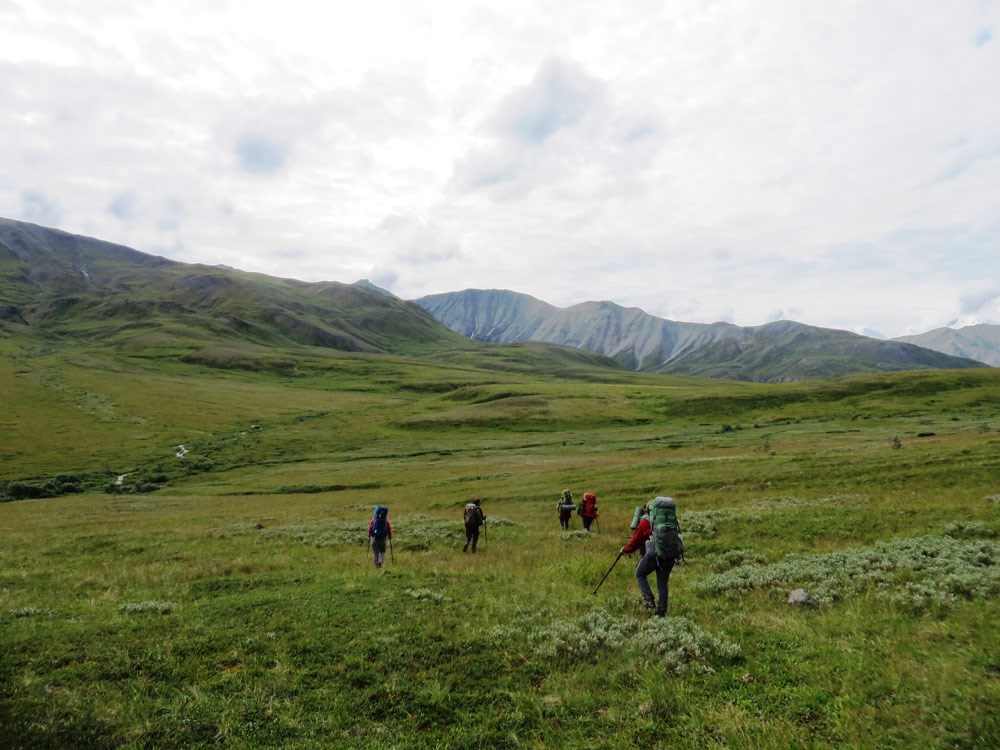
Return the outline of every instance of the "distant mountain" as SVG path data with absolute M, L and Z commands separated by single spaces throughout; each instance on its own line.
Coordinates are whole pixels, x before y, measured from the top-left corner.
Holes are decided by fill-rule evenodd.
M 745 329 L 748 335 L 744 338 L 714 342 L 655 370 L 664 373 L 765 382 L 785 382 L 834 377 L 863 372 L 883 372 L 920 369 L 942 369 L 984 367 L 983 363 L 947 355 L 907 343 L 877 340 L 847 331 L 821 328 L 788 321 L 781 321 Z
M 749 329 L 725 323 L 706 324 L 674 322 L 608 302 L 587 302 L 564 310 L 515 292 L 470 290 L 405 302 L 365 280 L 352 284 L 333 282 L 312 283 L 248 273 L 225 267 L 180 263 L 111 243 L 22 222 L 0 219 L 0 336 L 28 336 L 51 342 L 76 342 L 121 348 L 151 356 L 182 357 L 219 367 L 256 359 L 239 355 L 248 344 L 262 351 L 275 347 L 316 346 L 352 352 L 432 355 L 456 361 L 493 359 L 498 366 L 514 361 L 533 368 L 615 368 L 772 382 L 834 376 L 852 372 L 939 368 L 979 367 L 983 364 L 900 341 L 879 341 L 850 333 L 784 322 Z M 472 341 L 520 344 L 519 348 L 488 352 Z
M 818 328 L 786 320 L 757 327 L 741 327 L 726 323 L 704 324 L 676 322 L 652 316 L 636 308 L 625 308 L 610 302 L 588 302 L 560 309 L 530 296 L 505 290 L 471 290 L 427 296 L 414 301 L 451 329 L 478 340 L 495 342 L 544 341 L 562 344 L 609 356 L 625 367 L 634 370 L 769 382 L 778 382 L 830 377 L 859 372 L 980 367 L 983 363 L 944 354 L 902 342 L 882 341 L 845 331 Z
M 477 340 L 500 343 L 528 341 L 545 341 L 563 344 L 609 356 L 628 369 L 645 371 L 656 369 L 712 342 L 743 337 L 744 329 L 728 323 L 707 324 L 676 322 L 652 316 L 637 308 L 625 308 L 611 302 L 586 302 L 566 308 L 558 308 L 525 294 L 504 290 L 470 290 L 426 296 L 414 301 L 451 329 Z
M 362 287 L 394 299 L 400 299 L 391 292 L 383 288 L 376 285 L 366 278 L 354 282 L 354 286 Z
M 1000 325 L 992 324 L 974 324 L 959 328 L 941 328 L 920 334 L 900 337 L 893 340 L 906 342 L 951 355 L 975 359 L 993 366 L 1000 366 Z
M 466 341 L 439 323 L 419 306 L 361 286 L 333 282 L 311 283 L 247 273 L 228 268 L 178 263 L 119 245 L 22 222 L 0 219 L 0 330 L 117 343 L 155 335 L 156 339 L 229 340 L 263 345 L 312 345 L 357 352 L 408 353 L 420 348 L 466 346 Z

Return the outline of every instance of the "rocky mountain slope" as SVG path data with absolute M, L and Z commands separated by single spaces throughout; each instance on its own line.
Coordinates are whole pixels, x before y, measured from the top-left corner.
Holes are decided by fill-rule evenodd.
M 992 366 L 1000 366 L 1000 325 L 988 324 L 977 324 L 955 329 L 951 328 L 940 328 L 920 334 L 899 337 L 894 340 L 913 344 L 954 356 L 966 357 L 986 363 Z
M 786 320 L 758 327 L 741 327 L 726 323 L 704 324 L 676 322 L 655 317 L 636 308 L 625 308 L 610 302 L 588 302 L 560 309 L 530 296 L 505 290 L 471 290 L 427 296 L 414 301 L 451 329 L 478 340 L 495 342 L 544 341 L 569 345 L 611 357 L 625 367 L 634 370 L 775 382 L 838 376 L 855 372 L 980 367 L 984 364 L 897 341 L 880 341 L 845 331 L 828 330 Z
M 654 370 L 693 351 L 716 341 L 737 339 L 745 336 L 744 329 L 728 323 L 705 324 L 678 322 L 657 318 L 637 308 L 625 308 L 610 302 L 586 302 L 566 308 L 558 308 L 525 294 L 504 290 L 469 290 L 459 292 L 430 295 L 414 301 L 451 329 L 477 340 L 501 343 L 525 341 L 546 341 L 560 343 L 610 356 L 629 370 Z

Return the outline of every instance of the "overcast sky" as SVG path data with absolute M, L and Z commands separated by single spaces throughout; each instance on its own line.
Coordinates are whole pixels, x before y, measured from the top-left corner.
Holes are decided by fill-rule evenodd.
M 368 279 L 406 299 L 468 288 L 508 288 L 562 307 L 589 300 L 610 300 L 674 320 L 758 325 L 778 318 L 894 336 L 931 330 L 957 319 L 1000 318 L 1000 0 L 609 0 L 389 1 L 0 0 L 0 214 L 120 243 L 178 261 L 217 264 L 308 281 Z

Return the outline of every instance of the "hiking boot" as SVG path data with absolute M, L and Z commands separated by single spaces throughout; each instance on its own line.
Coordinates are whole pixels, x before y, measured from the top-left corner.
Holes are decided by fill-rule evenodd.
M 644 608 L 651 610 L 656 608 L 655 601 L 652 597 L 644 597 Z
M 468 550 L 468 545 L 467 543 L 464 547 L 463 545 L 463 552 L 467 552 Z

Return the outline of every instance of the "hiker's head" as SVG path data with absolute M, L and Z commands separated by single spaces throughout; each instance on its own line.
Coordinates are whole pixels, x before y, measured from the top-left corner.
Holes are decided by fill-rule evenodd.
M 472 500 L 472 501 L 475 505 L 479 505 L 480 503 L 480 498 L 477 497 Z

